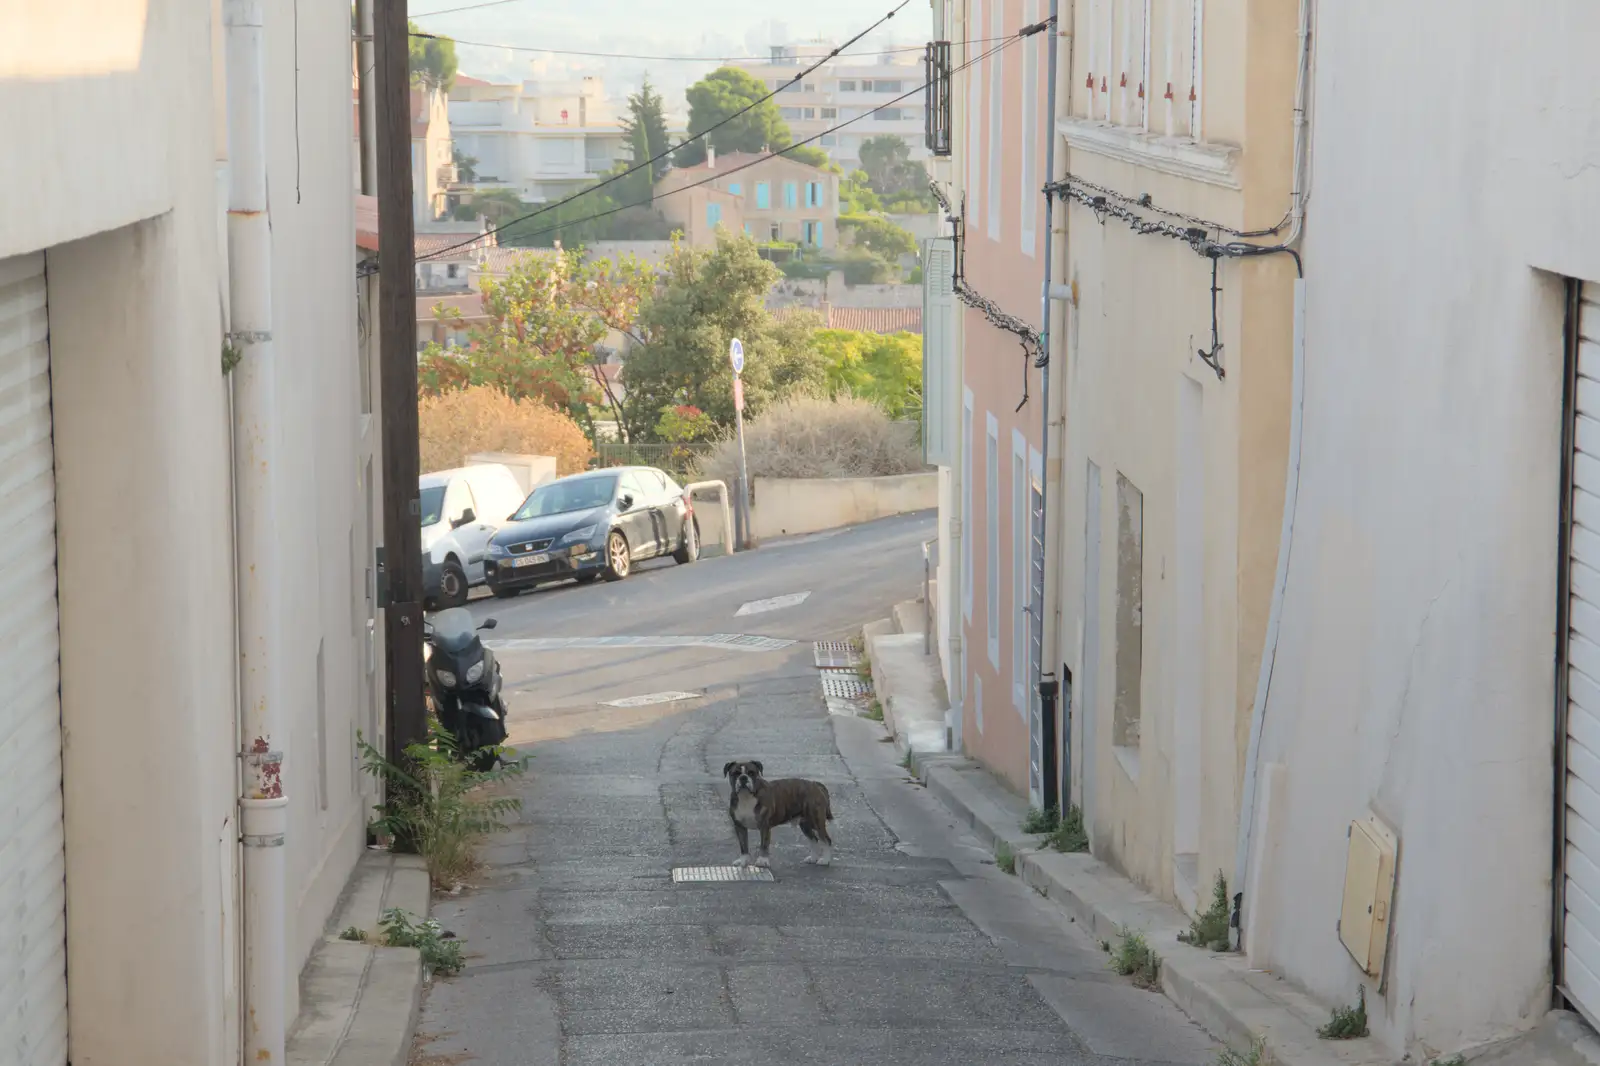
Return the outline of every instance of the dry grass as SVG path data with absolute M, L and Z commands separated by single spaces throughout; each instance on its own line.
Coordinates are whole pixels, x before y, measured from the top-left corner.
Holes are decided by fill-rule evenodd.
M 891 421 L 881 409 L 867 400 L 847 397 L 836 399 L 797 398 L 775 404 L 746 426 L 746 458 L 751 477 L 790 478 L 830 478 L 884 476 L 912 473 L 925 467 L 911 427 Z M 699 463 L 701 479 L 732 481 L 737 471 L 737 444 L 729 439 Z
M 593 451 L 580 426 L 568 415 L 533 400 L 516 400 L 489 386 L 476 386 L 419 399 L 420 468 L 425 472 L 451 469 L 464 465 L 468 456 L 478 452 L 503 452 L 554 456 L 557 461 L 557 472 L 562 475 L 584 471 Z

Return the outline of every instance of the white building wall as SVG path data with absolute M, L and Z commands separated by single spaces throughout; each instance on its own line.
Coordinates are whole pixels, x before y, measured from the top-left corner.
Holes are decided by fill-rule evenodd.
M 1400 855 L 1385 987 L 1366 989 L 1372 1032 L 1394 1053 L 1429 1058 L 1531 1026 L 1550 1005 L 1553 750 L 1562 392 L 1561 275 L 1600 280 L 1600 141 L 1596 138 L 1600 9 L 1582 0 L 1520 5 L 1423 0 L 1404 6 L 1343 1 L 1317 4 L 1310 219 L 1306 245 L 1307 316 L 1303 462 L 1287 591 L 1260 752 L 1260 788 L 1253 848 L 1254 878 L 1246 906 L 1251 961 L 1306 987 L 1325 1002 L 1354 1002 L 1360 977 L 1337 937 L 1348 823 L 1373 811 L 1398 832 Z M 1520 72 L 1483 91 L 1488 68 Z
M 149 0 L 148 4 L 110 5 L 86 23 L 72 7 L 34 11 L 28 48 L 0 58 L 0 183 L 0 257 L 46 249 L 57 464 L 71 1033 L 73 1062 L 209 1066 L 238 1060 L 240 1018 L 236 718 L 230 420 L 221 356 L 227 287 L 217 160 L 224 155 L 219 8 L 210 0 Z M 293 802 L 289 847 L 290 988 L 363 842 L 351 747 L 355 723 L 371 721 L 371 707 L 356 707 L 352 666 L 365 651 L 352 616 L 350 527 L 365 504 L 356 482 L 357 420 L 348 15 L 301 8 L 297 60 L 289 8 L 268 6 L 268 115 L 275 266 L 276 351 L 281 362 L 286 694 L 291 701 L 285 784 Z M 325 730 L 318 732 L 315 647 L 325 645 Z M 327 751 L 326 809 L 318 800 L 320 752 Z M 298 132 L 293 96 L 299 64 Z

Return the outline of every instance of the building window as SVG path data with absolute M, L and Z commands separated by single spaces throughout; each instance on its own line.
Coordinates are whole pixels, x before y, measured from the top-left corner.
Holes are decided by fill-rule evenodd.
M 838 143 L 838 137 L 834 134 L 824 134 L 820 139 L 820 143 L 822 147 L 835 147 Z
M 803 223 L 804 242 L 809 246 L 817 248 L 823 247 L 823 227 L 821 221 L 809 220 Z
M 1117 480 L 1116 628 L 1115 633 L 1115 695 L 1112 744 L 1125 752 L 1124 764 L 1137 768 L 1141 734 L 1142 615 L 1143 550 L 1142 535 L 1142 492 L 1120 473 Z
M 779 108 L 780 116 L 787 121 L 796 121 L 802 119 L 802 113 L 804 109 L 796 107 L 784 107 Z
M 756 191 L 756 208 L 762 210 L 770 209 L 770 187 L 768 182 L 758 182 L 755 187 Z
M 1004 53 L 998 53 L 987 60 L 990 81 L 988 88 L 989 117 L 987 134 L 988 138 L 986 232 L 991 240 L 1000 241 L 1003 120 L 1002 94 L 1003 87 Z M 997 40 L 1004 34 L 1004 3 L 994 2 L 991 8 L 990 36 Z
M 1025 439 L 1019 430 L 1014 429 L 1012 442 L 1011 497 L 1012 542 L 1011 547 L 1013 596 L 1011 666 L 1013 704 L 1018 711 L 1025 714 L 1027 709 L 1027 651 L 1030 615 L 1029 610 L 1029 564 L 1031 556 L 1028 540 L 1029 528 L 1029 490 Z
M 982 34 L 983 0 L 971 0 L 970 22 L 966 28 L 968 40 L 963 49 L 968 65 L 965 71 L 969 101 L 962 132 L 967 165 L 966 187 L 969 192 L 965 225 L 969 233 L 976 230 L 979 215 L 982 150 L 982 137 L 977 117 L 981 114 L 982 62 L 995 63 L 997 59 L 992 56 L 980 62 L 977 40 Z
M 801 109 L 802 113 L 801 117 L 805 120 L 815 120 L 817 113 L 817 109 L 814 107 L 806 107 Z
M 877 80 L 872 83 L 872 88 L 874 92 L 881 93 L 899 93 L 903 91 L 903 82 L 897 79 L 895 80 Z
M 838 91 L 843 92 L 853 92 L 857 91 L 857 82 L 854 80 L 841 80 L 838 84 Z
M 874 113 L 874 117 L 876 121 L 900 121 L 905 117 L 904 113 L 904 109 L 896 107 L 886 107 L 878 109 Z
M 742 194 L 742 183 L 737 182 L 729 183 L 728 192 L 732 195 L 738 196 Z
M 446 266 L 446 277 L 453 279 L 459 277 L 459 265 L 453 263 Z
M 821 118 L 825 120 L 837 119 L 839 110 L 835 107 L 823 107 L 821 110 Z
M 707 205 L 707 222 L 709 227 L 714 228 L 720 224 L 722 211 L 720 203 L 711 203 Z
M 1000 558 L 999 513 L 999 429 L 996 417 L 992 414 L 986 414 L 986 548 L 986 610 L 988 658 L 992 667 L 999 669 Z
M 798 207 L 798 187 L 797 182 L 785 182 L 783 187 L 784 197 L 784 207 L 787 209 L 794 209 Z
M 1021 112 L 1022 167 L 1020 213 L 1020 249 L 1030 257 L 1036 255 L 1038 202 L 1043 184 L 1038 171 L 1038 115 L 1040 90 L 1039 61 L 1040 38 L 1050 36 L 1042 33 L 1022 42 L 1023 66 Z M 1038 20 L 1039 0 L 1027 0 L 1025 17 L 1029 26 Z
M 972 507 L 973 447 L 973 418 L 974 398 L 971 389 L 964 389 L 961 433 L 962 461 L 961 522 L 962 539 L 961 578 L 961 597 L 963 617 L 967 623 L 971 624 L 973 608 L 973 528 L 971 523 Z

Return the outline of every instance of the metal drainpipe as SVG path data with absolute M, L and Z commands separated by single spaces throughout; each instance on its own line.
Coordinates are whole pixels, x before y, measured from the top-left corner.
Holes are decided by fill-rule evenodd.
M 1054 196 L 1046 194 L 1044 225 L 1046 236 L 1046 252 L 1041 294 L 1041 387 L 1042 399 L 1040 450 L 1041 472 L 1041 507 L 1044 526 L 1044 577 L 1040 603 L 1032 605 L 1034 613 L 1032 624 L 1040 628 L 1040 654 L 1034 681 L 1036 689 L 1043 683 L 1047 657 L 1054 664 L 1055 627 L 1051 621 L 1053 613 L 1045 609 L 1053 601 L 1050 592 L 1058 567 L 1053 546 L 1056 538 L 1050 537 L 1050 421 L 1052 402 L 1052 315 L 1051 292 L 1057 246 L 1054 234 Z M 1056 180 L 1057 143 L 1056 120 L 1058 109 L 1058 58 L 1060 35 L 1059 0 L 1051 0 L 1047 64 L 1047 98 L 1048 102 L 1046 169 L 1049 180 Z M 1070 797 L 1070 757 L 1057 769 L 1062 776 L 1062 793 Z M 1041 792 L 1046 798 L 1056 790 L 1055 783 L 1040 782 Z M 1070 732 L 1060 734 L 1070 753 Z M 1057 403 L 1056 408 L 1064 413 L 1064 404 Z
M 232 374 L 237 607 L 239 621 L 241 776 L 240 815 L 243 843 L 245 1022 L 243 1036 L 247 1062 L 283 1063 L 285 1046 L 286 932 L 285 849 L 288 804 L 281 773 L 286 737 L 277 675 L 282 666 L 278 624 L 279 589 L 275 542 L 276 415 L 272 335 L 271 231 L 268 212 L 265 114 L 264 6 L 261 0 L 224 0 L 229 172 L 228 237 L 230 305 L 229 342 L 241 357 Z

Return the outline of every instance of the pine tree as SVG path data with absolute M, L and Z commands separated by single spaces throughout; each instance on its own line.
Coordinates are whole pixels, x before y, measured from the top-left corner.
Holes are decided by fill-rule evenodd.
M 647 75 L 640 89 L 628 97 L 628 114 L 622 123 L 625 140 L 629 147 L 631 158 L 626 167 L 630 169 L 658 156 L 664 155 L 669 147 L 663 99 L 650 83 Z M 671 165 L 670 158 L 658 159 L 649 169 L 630 177 L 623 184 L 623 198 L 626 203 L 641 203 L 650 199 L 654 183 L 660 179 Z

